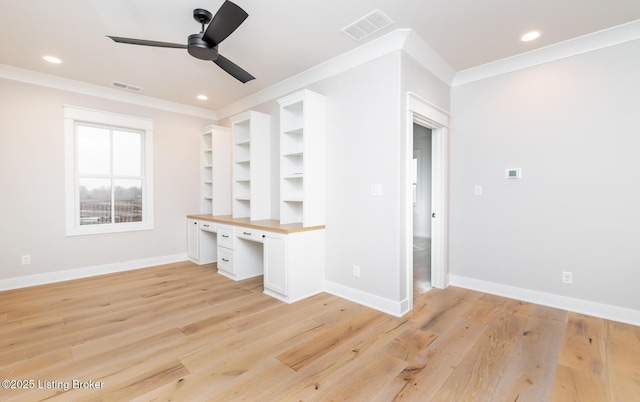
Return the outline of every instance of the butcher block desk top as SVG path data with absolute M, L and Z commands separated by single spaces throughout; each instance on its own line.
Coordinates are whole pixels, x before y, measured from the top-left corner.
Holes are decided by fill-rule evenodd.
M 277 220 L 256 220 L 252 221 L 247 218 L 234 218 L 230 215 L 219 215 L 202 214 L 198 215 L 187 215 L 187 218 L 191 219 L 202 220 L 219 223 L 245 227 L 288 234 L 298 232 L 324 229 L 325 225 L 308 227 L 303 227 L 301 223 L 282 224 Z

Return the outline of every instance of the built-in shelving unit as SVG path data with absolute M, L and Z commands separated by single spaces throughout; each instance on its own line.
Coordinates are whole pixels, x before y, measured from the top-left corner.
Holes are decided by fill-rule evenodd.
M 248 218 L 255 220 L 270 219 L 270 170 L 269 165 L 270 115 L 253 111 L 249 111 L 231 118 L 233 135 L 233 162 L 232 209 L 234 218 Z
M 230 167 L 231 155 L 230 151 L 231 147 L 231 133 L 229 129 L 225 127 L 217 126 L 207 126 L 203 131 L 202 136 L 203 140 L 201 181 L 202 185 L 201 190 L 201 212 L 207 214 L 222 215 L 231 213 L 230 197 L 231 187 L 231 176 Z
M 284 224 L 293 223 L 301 223 L 305 226 L 324 225 L 325 205 L 325 134 L 325 97 L 309 90 L 303 90 L 278 100 L 280 107 L 280 222 Z

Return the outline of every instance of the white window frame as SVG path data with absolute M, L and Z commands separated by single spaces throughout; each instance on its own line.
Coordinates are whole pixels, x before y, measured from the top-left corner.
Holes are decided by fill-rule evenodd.
M 153 120 L 120 114 L 64 105 L 65 159 L 65 194 L 66 208 L 65 212 L 66 236 L 86 235 L 150 230 L 154 228 L 153 193 Z M 79 194 L 77 163 L 77 141 L 76 126 L 77 122 L 102 125 L 143 131 L 142 155 L 143 159 L 142 174 L 143 178 L 142 199 L 142 221 L 136 222 L 117 223 L 94 225 L 80 225 Z

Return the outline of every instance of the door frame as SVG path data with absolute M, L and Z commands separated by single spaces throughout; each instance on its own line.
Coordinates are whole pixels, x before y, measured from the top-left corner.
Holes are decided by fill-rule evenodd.
M 432 130 L 432 186 L 431 190 L 432 200 L 432 226 L 431 279 L 432 287 L 439 288 L 446 288 L 449 284 L 449 202 L 449 131 L 450 117 L 448 113 L 434 105 L 412 92 L 407 92 L 406 97 L 404 163 L 405 169 L 404 176 L 405 180 L 404 187 L 405 201 L 402 206 L 404 229 L 401 241 L 405 255 L 403 259 L 405 263 L 407 306 L 409 312 L 413 307 L 413 225 L 412 186 L 410 182 L 413 153 L 413 127 L 414 123 Z

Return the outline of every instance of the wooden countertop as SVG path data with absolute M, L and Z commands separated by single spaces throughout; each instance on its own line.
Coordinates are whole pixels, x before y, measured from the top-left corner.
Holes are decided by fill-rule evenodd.
M 246 227 L 270 231 L 284 233 L 286 234 L 305 231 L 325 229 L 325 225 L 308 227 L 303 227 L 301 223 L 286 224 L 282 224 L 277 220 L 258 220 L 252 221 L 247 218 L 234 218 L 230 215 L 218 215 L 202 214 L 200 215 L 187 215 L 187 218 L 201 220 Z

